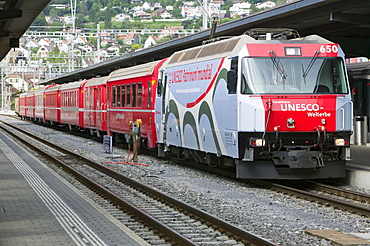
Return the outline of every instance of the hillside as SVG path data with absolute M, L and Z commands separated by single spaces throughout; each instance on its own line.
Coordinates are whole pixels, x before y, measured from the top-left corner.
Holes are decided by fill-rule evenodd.
M 192 21 L 183 21 L 181 24 L 186 29 L 195 28 L 197 29 L 202 26 L 202 20 L 201 15 L 203 14 L 200 5 L 201 1 L 189 1 L 153 0 L 82 0 L 76 2 L 75 15 L 76 17 L 75 26 L 81 28 L 95 28 L 99 22 L 102 29 L 108 29 L 155 28 L 163 28 L 164 24 L 155 25 L 142 22 L 143 19 L 158 21 L 162 19 L 188 19 Z M 71 10 L 71 0 L 52 0 L 33 23 L 32 26 L 64 26 L 72 25 Z M 267 1 L 255 0 L 250 0 L 244 4 L 251 4 L 247 12 L 240 12 L 239 6 L 236 14 L 229 10 L 236 3 L 240 4 L 240 1 L 232 0 L 225 0 L 223 1 L 216 1 L 209 3 L 209 13 L 222 13 L 221 23 L 266 9 L 261 5 Z M 271 0 L 270 2 L 277 5 L 285 4 L 285 0 Z M 123 19 L 117 19 L 118 14 Z

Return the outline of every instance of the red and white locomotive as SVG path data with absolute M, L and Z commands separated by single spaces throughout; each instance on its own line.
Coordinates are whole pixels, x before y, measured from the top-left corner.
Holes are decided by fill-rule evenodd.
M 269 32 L 263 34 L 268 39 L 260 40 L 256 30 L 246 35 L 230 38 L 177 52 L 166 59 L 117 70 L 105 77 L 53 86 L 20 95 L 19 115 L 25 118 L 68 126 L 72 130 L 85 130 L 100 136 L 107 134 L 113 136 L 116 142 L 130 142 L 130 122 L 141 120 L 140 138 L 143 147 L 157 149 L 159 156 L 171 155 L 214 166 L 235 168 L 237 177 L 251 179 L 305 179 L 345 177 L 345 162 L 349 151 L 349 140 L 352 133 L 353 118 L 351 96 L 345 67 L 344 54 L 339 45 L 315 35 L 302 38 L 282 39 L 281 33 L 293 33 L 284 31 L 279 33 Z M 44 116 L 37 115 L 36 99 L 38 94 L 43 94 Z

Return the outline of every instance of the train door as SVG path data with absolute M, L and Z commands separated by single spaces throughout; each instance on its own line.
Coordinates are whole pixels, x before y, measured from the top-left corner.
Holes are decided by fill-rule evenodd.
M 106 131 L 106 87 L 104 86 L 98 86 L 94 91 L 96 102 L 96 109 L 95 124 L 96 125 L 101 124 L 99 125 L 103 131 Z
M 86 110 L 84 112 L 84 119 L 85 127 L 89 128 L 92 126 L 92 122 L 93 106 L 94 102 L 92 100 L 91 96 L 91 92 L 93 87 L 86 87 L 85 96 L 85 105 L 84 105 Z
M 158 147 L 158 154 L 160 157 L 164 156 L 164 152 L 165 134 L 164 128 L 165 114 L 165 106 L 166 88 L 167 76 L 163 76 L 163 72 L 161 70 L 160 72 L 157 87 L 155 106 L 155 125 L 157 137 Z
M 97 113 L 100 107 L 98 106 L 100 105 L 98 100 L 98 96 L 97 94 L 98 88 L 94 87 L 93 87 L 91 91 L 92 108 L 92 114 L 91 121 L 91 125 L 95 127 L 97 126 L 97 117 L 98 113 Z
M 223 111 L 223 118 L 218 117 L 219 121 L 218 123 L 223 137 L 223 141 L 225 148 L 227 156 L 238 157 L 238 147 L 237 149 L 238 140 L 238 90 L 237 92 L 238 57 L 233 57 L 231 60 L 230 69 L 227 76 L 227 98 L 218 98 L 224 105 L 225 109 L 228 109 Z

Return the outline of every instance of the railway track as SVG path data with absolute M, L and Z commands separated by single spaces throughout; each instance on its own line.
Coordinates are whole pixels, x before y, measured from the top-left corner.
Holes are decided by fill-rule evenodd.
M 332 206 L 334 208 L 359 214 L 365 216 L 370 217 L 370 196 L 366 194 L 352 191 L 321 183 L 312 181 L 287 182 L 283 184 L 271 182 L 261 181 L 257 181 L 253 182 L 259 185 L 270 189 L 279 192 L 297 197 L 328 206 Z
M 0 127 L 5 131 L 32 149 L 48 159 L 105 199 L 114 205 L 117 209 L 111 208 L 115 216 L 124 216 L 119 214 L 118 209 L 133 216 L 136 221 L 140 221 L 155 232 L 158 237 L 173 245 L 208 245 L 216 243 L 219 245 L 276 245 L 268 240 L 242 229 L 216 217 L 184 203 L 161 192 L 127 177 L 105 166 L 39 138 L 23 130 L 8 124 L 4 122 L 0 122 Z

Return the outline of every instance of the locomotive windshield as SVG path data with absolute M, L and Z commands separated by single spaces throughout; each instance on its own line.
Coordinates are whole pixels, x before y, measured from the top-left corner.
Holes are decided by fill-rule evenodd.
M 341 94 L 348 93 L 346 78 L 343 61 L 339 58 L 327 57 L 265 57 L 243 58 L 242 63 L 242 75 L 241 94 L 293 94 L 302 93 L 309 94 L 313 93 L 334 94 Z

